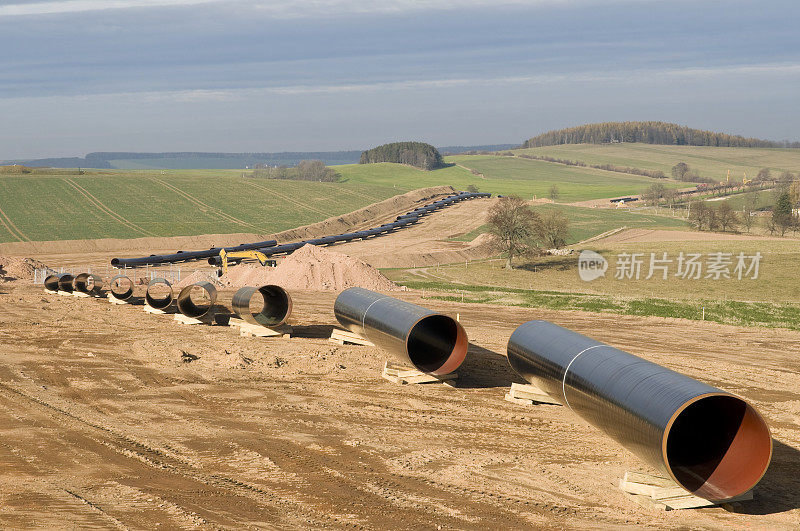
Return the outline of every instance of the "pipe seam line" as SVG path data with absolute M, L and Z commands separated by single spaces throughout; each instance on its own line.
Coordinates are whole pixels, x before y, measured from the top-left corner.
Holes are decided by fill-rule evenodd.
M 366 331 L 366 325 L 365 323 L 367 314 L 370 308 L 376 303 L 382 300 L 389 298 L 389 297 L 384 296 L 384 297 L 377 299 L 371 303 L 370 304 L 366 309 L 362 317 L 362 328 L 366 337 Z
M 608 345 L 603 344 L 599 345 L 594 345 L 586 348 L 574 356 L 565 369 L 564 374 L 562 381 L 562 392 L 567 406 L 574 412 L 573 408 L 572 408 L 566 395 L 566 384 L 565 384 L 569 370 L 574 361 L 583 354 L 588 351 L 596 348 L 607 347 L 612 348 Z

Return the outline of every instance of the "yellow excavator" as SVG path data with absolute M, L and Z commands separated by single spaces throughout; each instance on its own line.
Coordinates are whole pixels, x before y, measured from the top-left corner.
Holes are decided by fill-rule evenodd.
M 227 252 L 224 248 L 219 252 L 221 268 L 217 275 L 221 276 L 227 274 L 229 260 L 244 261 L 242 260 L 258 261 L 262 266 L 269 267 L 275 267 L 277 262 L 273 259 L 269 259 L 264 253 L 255 250 L 239 251 L 235 251 Z

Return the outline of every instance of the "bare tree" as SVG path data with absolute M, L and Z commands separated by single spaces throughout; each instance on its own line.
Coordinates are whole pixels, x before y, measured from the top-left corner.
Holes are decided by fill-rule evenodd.
M 748 194 L 745 200 L 742 216 L 742 221 L 748 233 L 750 232 L 755 220 L 755 212 L 756 212 L 759 200 L 759 195 L 757 191 Z
M 729 230 L 734 231 L 738 228 L 739 218 L 731 206 L 727 201 L 722 201 L 716 210 L 716 220 L 720 228 L 724 232 Z
M 549 248 L 553 248 L 557 249 L 564 246 L 569 236 L 569 221 L 563 211 L 553 209 L 541 216 L 540 220 L 535 229 L 536 237 Z
M 534 240 L 536 228 L 541 221 L 540 216 L 530 208 L 527 202 L 518 196 L 512 195 L 501 198 L 490 210 L 488 217 L 489 231 L 493 236 L 496 243 L 500 250 L 506 254 L 506 269 L 513 269 L 512 261 L 515 257 L 529 253 L 535 246 Z

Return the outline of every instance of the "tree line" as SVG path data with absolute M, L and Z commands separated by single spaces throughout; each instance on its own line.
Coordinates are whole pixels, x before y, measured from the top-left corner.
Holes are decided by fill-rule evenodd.
M 621 142 L 635 142 L 653 144 L 728 147 L 756 147 L 763 148 L 786 147 L 800 148 L 800 142 L 777 142 L 691 128 L 672 123 L 656 121 L 631 121 L 627 122 L 610 122 L 590 124 L 550 131 L 524 141 L 523 147 L 527 148 L 580 143 L 599 144 Z
M 270 166 L 258 163 L 252 173 L 253 177 L 260 178 L 310 181 L 327 182 L 336 182 L 342 177 L 331 168 L 326 166 L 322 161 L 316 160 L 302 160 L 295 166 Z
M 398 142 L 385 144 L 363 152 L 358 163 L 362 164 L 388 162 L 393 163 L 407 164 L 425 170 L 434 170 L 445 166 L 443 157 L 435 147 L 429 144 L 420 142 Z

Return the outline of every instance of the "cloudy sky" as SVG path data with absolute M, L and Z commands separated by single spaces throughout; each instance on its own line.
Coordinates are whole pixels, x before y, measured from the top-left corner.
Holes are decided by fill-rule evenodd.
M 361 149 L 392 140 L 420 139 L 437 145 L 515 143 L 550 129 L 596 121 L 661 120 L 762 138 L 800 140 L 800 1 L 626 0 L 3 0 L 0 9 L 0 159 L 82 155 L 91 151 L 257 151 Z

